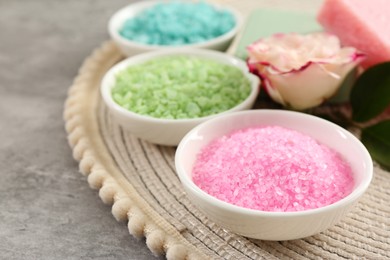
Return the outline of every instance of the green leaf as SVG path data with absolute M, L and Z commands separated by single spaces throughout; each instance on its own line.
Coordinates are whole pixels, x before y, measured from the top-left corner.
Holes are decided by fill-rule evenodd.
M 390 103 L 390 62 L 386 62 L 372 67 L 365 71 L 357 80 L 351 92 L 350 100 L 351 102 L 353 112 L 352 119 L 357 122 L 364 122 L 369 120 L 380 114 Z
M 361 139 L 363 143 L 371 154 L 372 158 L 380 164 L 385 168 L 390 169 L 390 120 L 386 120 L 362 130 L 362 134 Z
M 341 84 L 338 90 L 335 94 L 335 95 L 330 98 L 327 102 L 332 103 L 340 103 L 349 102 L 350 100 L 351 91 L 357 79 L 358 71 L 357 67 L 349 72 Z

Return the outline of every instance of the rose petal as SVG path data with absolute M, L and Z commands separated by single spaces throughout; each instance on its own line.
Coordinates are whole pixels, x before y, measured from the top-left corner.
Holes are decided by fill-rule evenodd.
M 330 63 L 341 64 L 351 62 L 351 56 L 363 56 L 363 54 L 359 52 L 354 48 L 349 47 L 345 48 L 341 48 L 339 39 L 335 36 L 327 33 L 317 33 L 306 35 L 292 34 L 277 34 L 265 39 L 261 39 L 248 46 L 248 50 L 251 64 L 252 63 L 260 62 L 262 64 L 268 64 L 271 66 L 273 71 L 277 71 L 281 73 L 287 73 L 300 70 L 308 66 L 309 63 Z

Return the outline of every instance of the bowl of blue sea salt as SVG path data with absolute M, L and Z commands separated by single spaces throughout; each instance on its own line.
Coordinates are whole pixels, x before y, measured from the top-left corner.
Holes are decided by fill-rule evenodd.
M 115 43 L 124 55 L 129 56 L 154 50 L 184 48 L 182 47 L 208 49 L 222 51 L 226 50 L 240 29 L 242 22 L 242 17 L 236 10 L 227 7 L 209 3 L 205 1 L 192 2 L 182 1 L 169 1 L 149 0 L 131 4 L 121 9 L 114 14 L 109 21 L 108 29 L 111 37 Z

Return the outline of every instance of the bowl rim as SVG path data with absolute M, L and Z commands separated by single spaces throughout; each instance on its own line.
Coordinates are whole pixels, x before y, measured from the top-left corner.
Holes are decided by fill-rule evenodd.
M 352 133 L 334 123 L 318 117 L 300 112 L 275 109 L 253 109 L 255 110 L 240 111 L 220 116 L 202 123 L 196 126 L 183 137 L 176 150 L 175 157 L 175 162 L 176 172 L 182 184 L 200 199 L 207 202 L 213 206 L 219 208 L 240 214 L 256 217 L 271 217 L 275 218 L 305 216 L 324 213 L 325 212 L 340 209 L 351 203 L 359 199 L 364 193 L 371 183 L 374 174 L 373 171 L 373 163 L 370 155 L 366 148 L 359 139 L 355 137 Z M 306 117 L 310 120 L 313 120 L 321 124 L 328 124 L 335 128 L 335 130 L 340 131 L 352 141 L 356 143 L 361 149 L 363 153 L 367 167 L 367 175 L 364 176 L 360 184 L 354 188 L 352 192 L 345 197 L 331 204 L 322 207 L 300 211 L 290 211 L 284 212 L 268 211 L 264 211 L 242 207 L 221 200 L 209 194 L 198 187 L 186 172 L 181 160 L 181 155 L 185 149 L 187 144 L 194 135 L 201 129 L 218 120 L 228 120 L 229 118 L 245 114 L 270 114 L 276 116 L 283 114 L 288 114 L 301 117 Z
M 136 3 L 132 3 L 120 9 L 113 14 L 110 18 L 108 24 L 108 31 L 111 37 L 115 40 L 122 44 L 127 46 L 152 50 L 155 49 L 168 49 L 184 47 L 189 48 L 205 48 L 212 45 L 216 44 L 221 43 L 234 37 L 238 32 L 242 26 L 244 21 L 243 16 L 239 11 L 234 8 L 230 6 L 226 6 L 210 2 L 205 0 L 206 3 L 215 7 L 218 9 L 226 10 L 232 14 L 235 20 L 235 24 L 230 30 L 223 34 L 217 37 L 201 42 L 175 46 L 169 45 L 157 45 L 145 44 L 134 41 L 126 38 L 119 34 L 118 27 L 115 26 L 117 22 L 120 23 L 122 27 L 124 21 L 133 16 L 127 16 L 123 21 L 119 21 L 121 17 L 129 12 L 135 8 L 140 8 L 140 12 L 159 3 L 165 3 L 160 0 L 144 0 Z
M 247 105 L 256 99 L 260 90 L 259 89 L 260 79 L 254 75 L 250 73 L 244 61 L 229 54 L 213 50 L 188 48 L 178 48 L 180 49 L 161 50 L 153 51 L 140 54 L 129 57 L 116 64 L 106 72 L 101 81 L 100 88 L 101 96 L 108 107 L 127 117 L 154 123 L 176 124 L 179 123 L 195 123 L 213 118 L 219 115 L 227 114 L 236 111 L 244 109 Z M 126 109 L 116 103 L 113 99 L 110 91 L 112 87 L 109 83 L 114 78 L 116 73 L 129 66 L 141 63 L 158 57 L 175 56 L 179 56 L 184 55 L 199 57 L 204 57 L 207 59 L 212 60 L 233 66 L 241 70 L 244 76 L 249 80 L 250 86 L 250 92 L 246 98 L 234 107 L 216 114 L 195 118 L 169 119 L 160 118 L 139 114 Z

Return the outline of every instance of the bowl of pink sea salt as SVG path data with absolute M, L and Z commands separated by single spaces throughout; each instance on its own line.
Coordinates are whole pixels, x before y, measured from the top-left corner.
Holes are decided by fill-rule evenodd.
M 206 1 L 170 1 L 148 0 L 130 4 L 117 11 L 110 19 L 108 26 L 108 30 L 111 37 L 115 43 L 125 56 L 129 56 L 150 51 L 164 49 L 174 49 L 184 47 L 207 49 L 222 51 L 226 50 L 238 32 L 242 24 L 242 15 L 237 11 L 231 8 Z
M 184 137 L 177 148 L 175 159 L 177 173 L 190 200 L 208 217 L 222 227 L 244 236 L 266 240 L 289 240 L 311 236 L 327 229 L 335 224 L 347 214 L 369 186 L 373 175 L 373 167 L 371 158 L 367 150 L 357 138 L 346 130 L 326 120 L 303 113 L 289 111 L 264 109 L 238 112 L 219 116 L 197 126 Z

